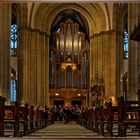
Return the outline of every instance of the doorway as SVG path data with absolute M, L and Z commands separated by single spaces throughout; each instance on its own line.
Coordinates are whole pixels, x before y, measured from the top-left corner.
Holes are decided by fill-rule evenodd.
M 64 100 L 54 100 L 53 103 L 53 105 L 59 106 L 60 105 L 64 105 Z
M 82 101 L 80 100 L 73 100 L 72 103 L 72 105 L 78 105 L 79 108 L 82 104 Z

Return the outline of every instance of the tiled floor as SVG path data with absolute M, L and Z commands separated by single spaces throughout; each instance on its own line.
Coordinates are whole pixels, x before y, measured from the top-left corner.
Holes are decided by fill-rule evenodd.
M 31 138 L 36 137 L 34 138 L 38 137 L 45 138 L 43 137 L 48 138 L 90 138 L 97 137 L 101 137 L 103 136 L 99 136 L 96 132 L 95 134 L 94 132 L 87 129 L 79 125 L 78 125 L 74 122 L 70 122 L 69 124 L 65 124 L 62 122 L 55 122 L 54 124 L 47 127 L 39 130 L 34 133 L 32 133 L 29 135 L 24 137 L 33 137 Z
M 99 133 L 96 133 L 81 126 L 76 124 L 75 122 L 71 122 L 68 124 L 64 124 L 64 122 L 60 122 L 56 121 L 54 124 L 50 125 L 47 127 L 39 130 L 35 132 L 28 135 L 29 136 L 25 136 L 22 138 L 29 138 L 33 139 L 34 138 L 61 138 L 59 139 L 64 138 L 82 138 L 80 139 L 85 138 L 106 138 L 97 134 Z M 136 133 L 137 134 L 133 133 L 133 136 L 131 132 L 128 132 L 127 135 L 127 137 L 138 138 L 139 138 L 138 136 L 138 132 Z M 118 137 L 118 136 L 117 132 L 116 134 L 114 133 L 114 138 L 117 137 Z M 114 128 L 114 132 L 118 129 L 116 128 Z

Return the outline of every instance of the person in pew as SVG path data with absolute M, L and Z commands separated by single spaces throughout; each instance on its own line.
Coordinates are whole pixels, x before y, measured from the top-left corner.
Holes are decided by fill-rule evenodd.
M 64 114 L 64 124 L 68 124 L 70 120 L 70 111 L 68 105 L 66 105 L 63 110 Z
M 56 105 L 54 105 L 53 110 L 54 120 L 57 121 L 58 121 L 59 111 Z
M 59 107 L 59 121 L 63 121 L 63 116 L 64 114 L 62 106 L 60 109 Z
M 103 103 L 103 108 L 106 109 L 107 109 L 107 106 L 108 104 L 106 100 L 104 104 Z
M 112 106 L 112 99 L 110 97 L 109 101 L 109 105 Z

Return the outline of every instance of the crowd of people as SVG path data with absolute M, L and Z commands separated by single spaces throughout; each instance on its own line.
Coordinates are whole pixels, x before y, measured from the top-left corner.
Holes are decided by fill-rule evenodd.
M 49 113 L 53 114 L 53 120 L 56 121 L 64 121 L 65 124 L 69 123 L 71 121 L 77 121 L 79 118 L 80 113 L 81 113 L 87 110 L 91 109 L 95 110 L 94 109 L 99 107 L 102 106 L 104 107 L 102 108 L 107 108 L 107 104 L 110 103 L 112 104 L 111 98 L 109 101 L 105 101 L 102 105 L 98 103 L 101 103 L 99 102 L 94 102 L 91 107 L 87 107 L 75 105 L 68 104 L 64 105 L 57 105 L 59 106 L 54 105 L 53 107 L 49 107 L 48 110 Z
M 69 123 L 71 121 L 75 121 L 77 120 L 79 115 L 81 111 L 81 106 L 75 105 L 66 104 L 65 106 L 63 105 L 57 105 L 59 106 L 54 105 L 53 107 L 50 107 L 48 111 L 53 114 L 53 117 L 54 121 L 64 121 L 65 124 Z

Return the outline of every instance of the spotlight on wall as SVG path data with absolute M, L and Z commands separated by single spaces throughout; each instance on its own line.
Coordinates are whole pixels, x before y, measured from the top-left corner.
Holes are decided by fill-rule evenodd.
M 81 96 L 81 94 L 78 94 L 78 96 Z
M 55 93 L 55 96 L 59 96 L 59 94 L 57 93 Z

